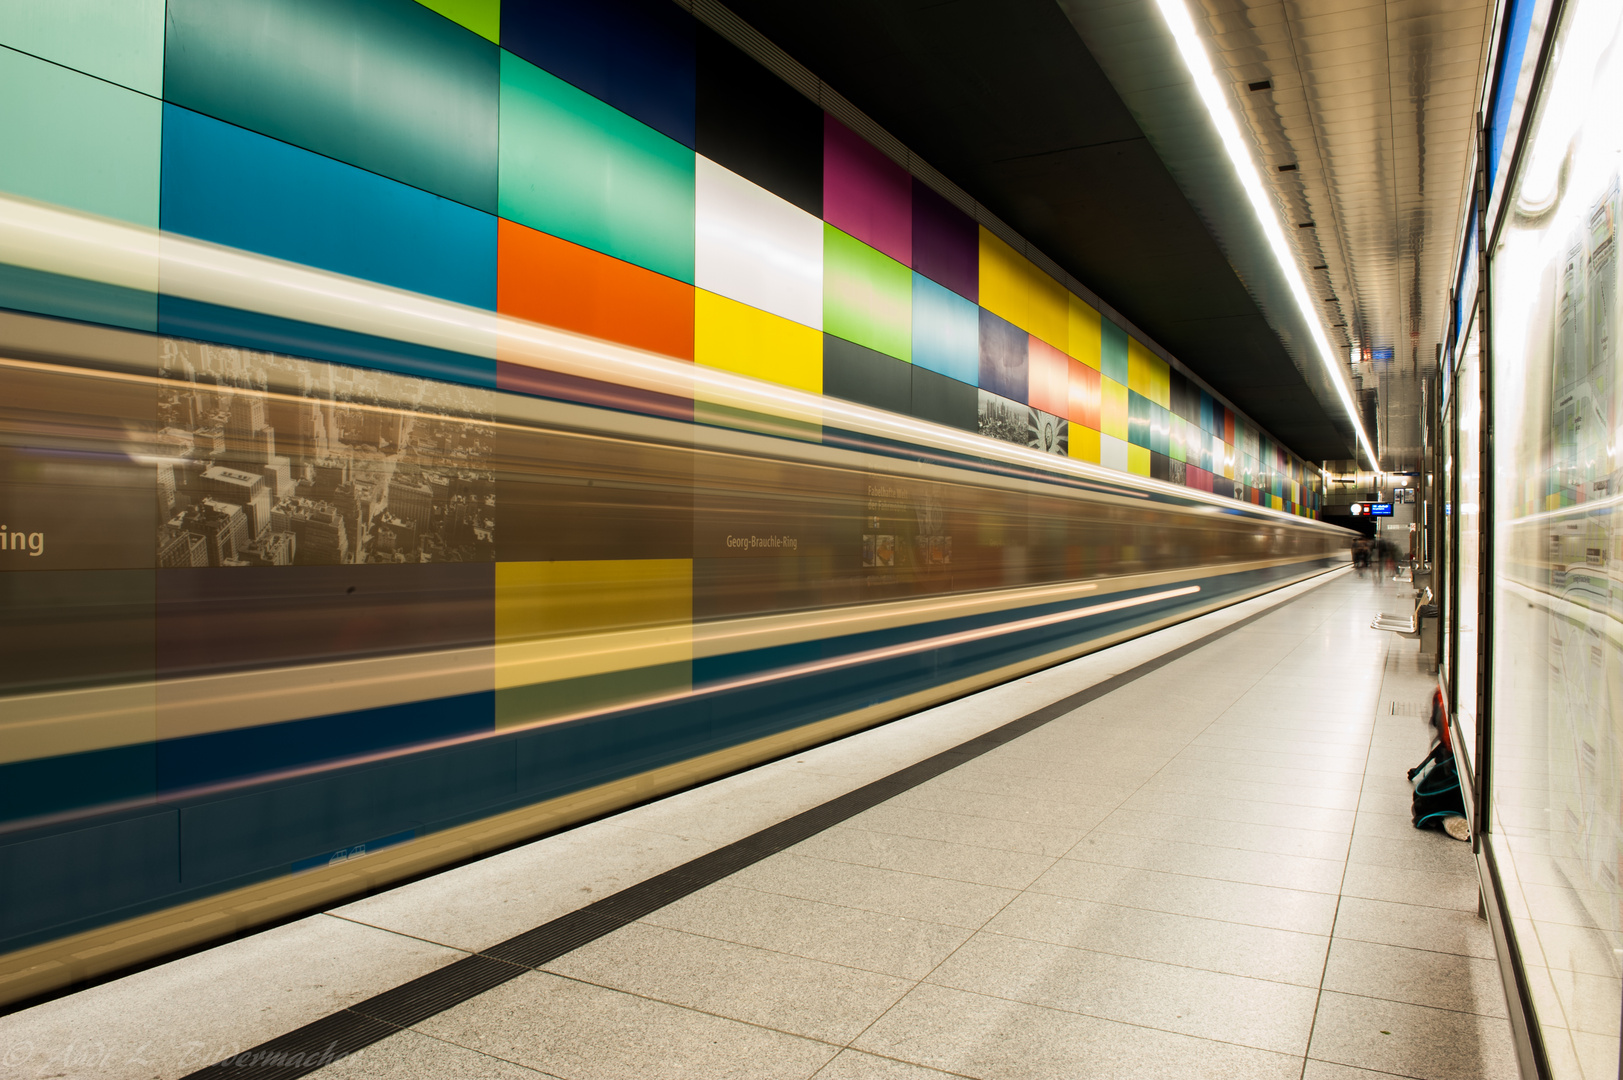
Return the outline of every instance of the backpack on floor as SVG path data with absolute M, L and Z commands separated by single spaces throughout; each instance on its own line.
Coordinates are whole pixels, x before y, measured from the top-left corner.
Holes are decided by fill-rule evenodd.
M 1418 766 L 1408 772 L 1409 777 L 1414 783 L 1414 792 L 1411 805 L 1411 816 L 1415 828 L 1443 829 L 1447 818 L 1453 817 L 1464 818 L 1465 810 L 1457 766 L 1451 750 L 1445 743 L 1439 743 Z
M 1468 827 L 1464 827 L 1465 809 L 1456 760 L 1453 754 L 1442 692 L 1440 687 L 1433 696 L 1431 722 L 1437 733 L 1438 741 L 1424 760 L 1406 774 L 1415 786 L 1411 807 L 1412 822 L 1416 828 L 1442 829 L 1457 839 L 1469 835 Z M 1448 828 L 1450 818 L 1462 819 L 1452 828 Z

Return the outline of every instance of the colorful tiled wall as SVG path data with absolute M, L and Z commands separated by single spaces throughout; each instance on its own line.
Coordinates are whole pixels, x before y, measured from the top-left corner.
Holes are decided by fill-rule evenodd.
M 1184 378 L 1151 350 L 764 67 L 665 0 L 56 0 L 0 9 L 0 189 L 557 326 L 1291 512 L 1317 514 L 1317 473 Z M 537 387 L 500 363 L 372 349 L 352 336 L 237 316 L 162 297 L 0 270 L 0 306 L 291 351 L 443 378 L 530 392 Z

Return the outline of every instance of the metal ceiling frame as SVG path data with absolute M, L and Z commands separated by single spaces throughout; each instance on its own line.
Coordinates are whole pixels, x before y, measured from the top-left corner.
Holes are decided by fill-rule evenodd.
M 1482 69 L 1495 23 L 1484 0 L 1196 0 L 1190 5 L 1234 114 L 1249 133 L 1254 159 L 1274 193 L 1282 220 L 1298 225 L 1296 259 L 1302 278 L 1321 288 L 1321 323 L 1344 352 L 1348 383 L 1372 415 L 1382 469 L 1417 466 L 1423 438 L 1422 385 L 1435 373 L 1459 242 L 1452 234 L 1467 201 Z M 1153 6 L 1141 0 L 1057 0 L 1275 330 L 1302 376 L 1334 422 L 1345 415 L 1332 382 L 1314 354 L 1312 336 L 1253 214 L 1173 40 Z M 1408 97 L 1401 98 L 1393 61 L 1406 56 Z M 1370 144 L 1364 162 L 1346 160 L 1349 147 Z M 1415 130 L 1398 132 L 1398 120 L 1412 120 Z M 1349 90 L 1332 102 L 1323 98 L 1337 89 Z M 1350 420 L 1337 429 L 1350 437 Z

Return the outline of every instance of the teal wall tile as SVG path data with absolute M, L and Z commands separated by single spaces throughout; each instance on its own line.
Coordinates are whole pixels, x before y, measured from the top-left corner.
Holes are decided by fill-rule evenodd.
M 162 95 L 165 0 L 12 0 L 0 4 L 0 43 L 154 97 Z
M 497 195 L 498 46 L 419 4 L 393 0 L 169 0 L 164 89 L 168 101 L 492 213 Z
M 1169 455 L 1170 424 L 1173 416 L 1167 409 L 1150 400 L 1149 405 L 1150 438 L 1149 446 L 1152 452 L 1162 455 Z
M 1109 318 L 1101 318 L 1101 370 L 1104 376 L 1113 380 L 1124 386 L 1129 384 L 1128 345 L 1128 336 L 1125 330 L 1115 324 Z
M 505 51 L 501 59 L 500 216 L 688 283 L 694 282 L 694 151 Z
M 158 224 L 161 103 L 155 99 L 30 56 L 0 48 L 0 190 L 150 227 Z
M 1152 402 L 1135 391 L 1129 390 L 1128 399 L 1128 410 L 1129 444 L 1150 449 L 1152 445 L 1151 416 Z

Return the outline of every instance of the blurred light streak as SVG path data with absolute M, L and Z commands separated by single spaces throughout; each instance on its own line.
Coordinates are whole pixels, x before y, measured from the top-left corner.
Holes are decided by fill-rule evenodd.
M 263 256 L 19 198 L 0 196 L 0 260 L 30 269 L 148 291 L 470 355 L 755 413 L 796 423 L 832 426 L 887 440 L 1114 485 L 1129 479 L 1107 468 L 935 424 L 543 326 L 499 314 Z M 1235 506 L 1230 498 L 1144 477 L 1130 477 L 1135 487 L 1220 510 Z M 1246 503 L 1247 511 L 1299 525 L 1314 520 Z

